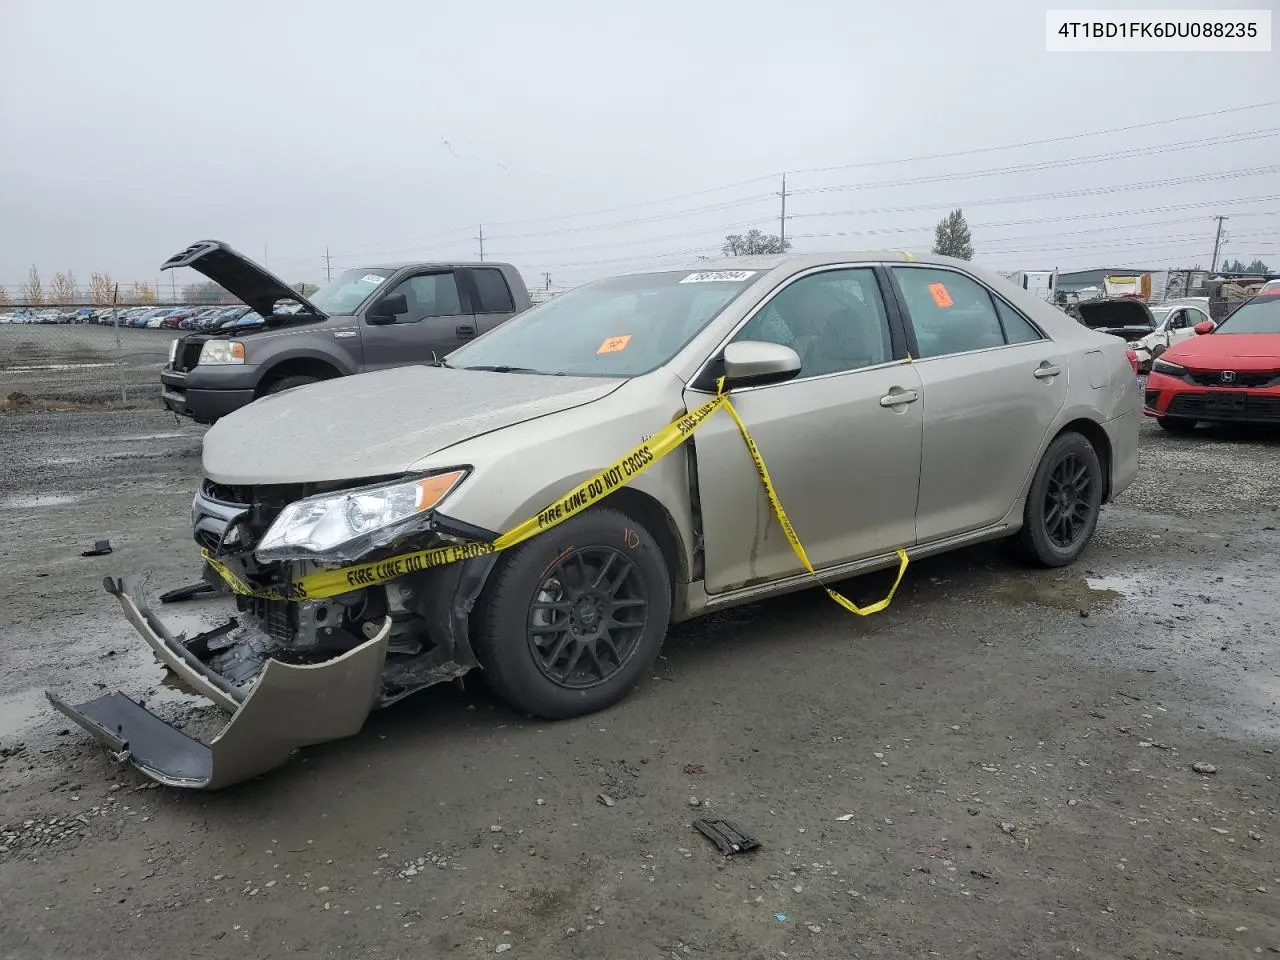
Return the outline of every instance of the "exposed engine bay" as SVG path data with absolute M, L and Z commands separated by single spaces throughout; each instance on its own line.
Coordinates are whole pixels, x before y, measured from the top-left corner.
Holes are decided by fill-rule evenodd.
M 369 713 L 427 687 L 459 677 L 478 666 L 469 641 L 469 614 L 494 558 L 478 557 L 456 564 L 413 573 L 322 600 L 287 600 L 235 594 L 236 615 L 214 628 L 189 637 L 171 632 L 150 608 L 136 579 L 107 579 L 104 584 L 145 642 L 185 687 L 233 715 L 222 731 L 207 744 L 187 735 L 119 692 L 73 706 L 48 693 L 53 706 L 108 746 L 120 762 L 129 762 L 160 783 L 211 790 L 253 777 L 286 761 L 295 749 L 355 734 Z M 319 492 L 311 486 L 227 488 L 206 481 L 192 502 L 194 539 L 221 565 L 249 585 L 288 596 L 289 581 L 321 567 L 310 562 L 259 562 L 256 547 L 284 508 Z M 367 555 L 374 561 L 398 546 L 429 546 L 493 536 L 427 511 L 402 536 Z M 205 579 L 227 591 L 219 574 L 209 569 Z M 331 491 L 356 485 L 331 485 Z

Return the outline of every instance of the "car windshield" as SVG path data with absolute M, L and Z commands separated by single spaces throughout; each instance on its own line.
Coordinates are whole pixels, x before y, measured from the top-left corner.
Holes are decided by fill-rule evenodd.
M 762 273 L 758 270 L 710 271 L 681 270 L 619 277 L 593 282 L 566 292 L 515 317 L 478 340 L 448 355 L 449 367 L 497 369 L 549 374 L 627 378 L 642 375 L 666 363 Z
M 1239 307 L 1220 323 L 1214 332 L 1216 334 L 1280 334 L 1280 289 L 1256 296 Z
M 1159 328 L 1164 322 L 1172 311 L 1173 307 L 1153 307 L 1151 309 L 1156 327 Z
M 360 268 L 344 271 L 308 298 L 318 309 L 331 316 L 347 316 L 353 314 L 360 306 L 394 271 L 382 269 Z

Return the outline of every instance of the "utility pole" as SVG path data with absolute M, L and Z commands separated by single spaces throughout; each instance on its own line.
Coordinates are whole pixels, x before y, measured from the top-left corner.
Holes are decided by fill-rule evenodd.
M 264 242 L 264 259 L 263 263 L 264 269 L 268 264 L 268 246 Z
M 176 275 L 171 272 L 171 290 L 172 302 L 177 303 L 176 284 Z
M 328 247 L 326 245 L 324 258 L 326 266 L 326 281 L 331 283 L 331 258 Z
M 1218 257 L 1221 244 L 1223 223 L 1228 217 L 1220 215 L 1217 216 L 1217 228 L 1215 236 L 1215 240 L 1214 249 L 1210 266 L 1210 272 L 1214 273 L 1218 271 Z
M 480 224 L 478 237 L 479 245 L 479 258 L 482 263 L 484 260 L 484 243 L 483 226 Z
M 786 177 L 784 172 L 782 178 L 781 201 L 780 228 L 780 236 L 779 253 L 786 253 L 786 233 L 785 229 L 786 215 Z
M 549 272 L 544 272 L 543 275 L 545 283 L 545 289 L 549 291 L 551 284 L 551 276 Z

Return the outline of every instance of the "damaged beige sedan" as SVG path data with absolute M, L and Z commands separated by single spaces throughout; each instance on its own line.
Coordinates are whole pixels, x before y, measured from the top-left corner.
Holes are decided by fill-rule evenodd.
M 50 694 L 55 705 L 127 761 L 162 783 L 208 790 L 277 767 L 298 747 L 356 734 L 370 711 L 478 669 L 497 695 L 522 712 L 550 719 L 586 714 L 617 703 L 647 674 L 671 623 L 787 591 L 832 581 L 977 542 L 1005 538 L 1042 566 L 1072 563 L 1087 546 L 1102 506 L 1135 479 L 1140 396 L 1123 341 L 1088 329 L 1001 278 L 968 262 L 895 253 L 757 257 L 605 279 L 571 290 L 510 320 L 432 366 L 403 367 L 308 385 L 263 398 L 219 421 L 204 438 L 202 483 L 193 503 L 194 536 L 207 555 L 209 574 L 233 593 L 238 615 L 222 627 L 193 637 L 172 635 L 129 579 L 107 581 L 131 621 L 159 658 L 191 688 L 230 714 L 226 728 L 207 744 L 175 729 L 121 693 L 73 706 Z M 749 435 L 768 470 L 753 461 Z

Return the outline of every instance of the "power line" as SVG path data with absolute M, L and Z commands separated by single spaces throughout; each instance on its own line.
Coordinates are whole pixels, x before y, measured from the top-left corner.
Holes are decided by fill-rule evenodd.
M 868 161 L 850 164 L 793 170 L 792 173 L 803 174 L 865 168 L 940 159 L 946 159 L 1065 142 L 1099 136 L 1128 132 L 1135 130 L 1253 110 L 1280 105 L 1280 99 L 1201 113 L 1143 122 L 1119 127 L 1010 144 L 888 160 Z
M 962 201 L 951 200 L 944 202 L 793 214 L 791 219 L 837 216 L 862 216 L 874 214 L 891 214 L 1031 202 L 1095 196 L 1190 184 L 1243 178 L 1280 172 L 1280 164 L 1232 170 L 1101 187 L 1080 188 L 1071 190 Z
M 1202 138 L 1170 144 L 1054 161 L 1044 161 L 971 171 L 941 174 L 897 180 L 877 181 L 806 188 L 792 191 L 796 196 L 915 185 L 1046 170 L 1106 162 L 1113 160 L 1156 155 L 1247 141 L 1272 138 L 1280 133 L 1280 127 L 1217 138 Z

